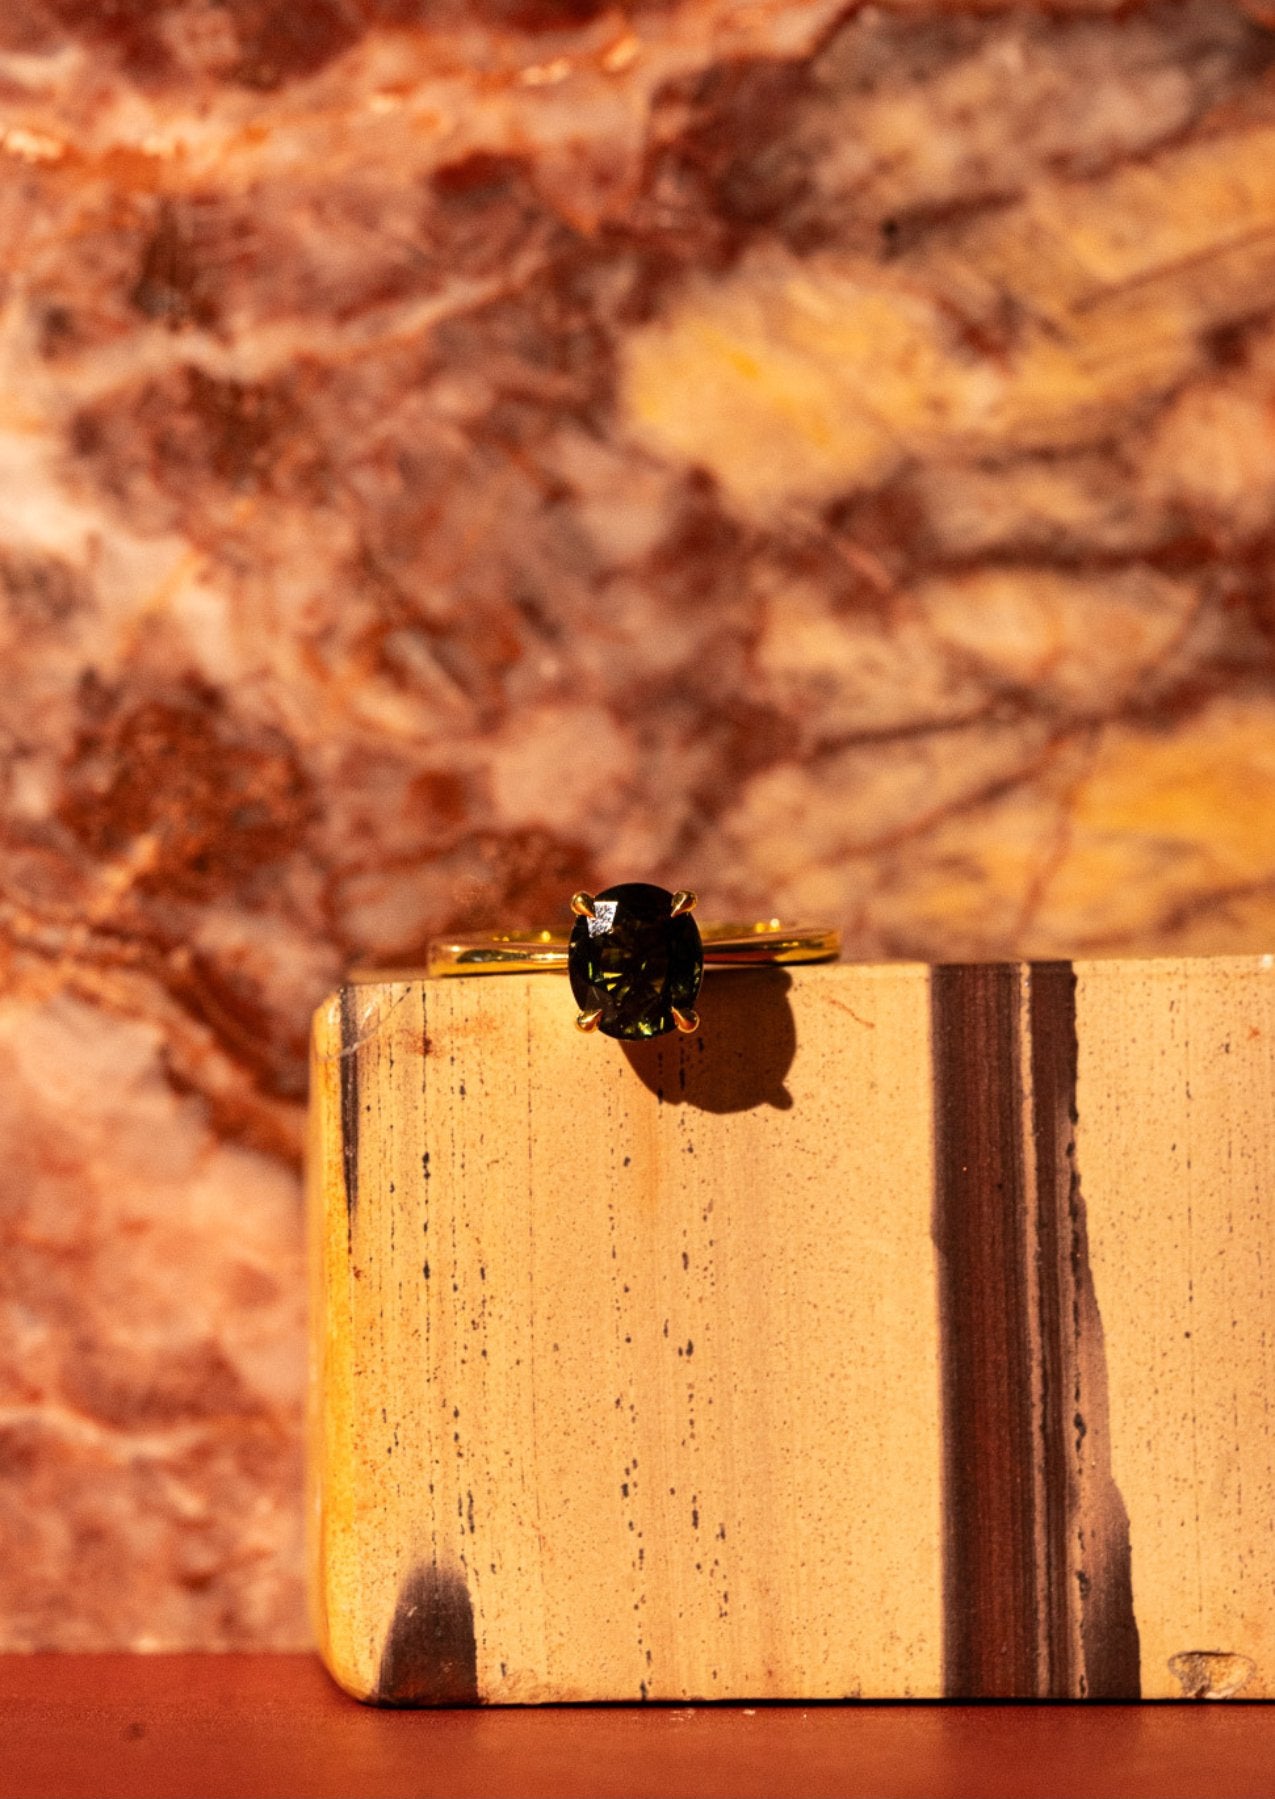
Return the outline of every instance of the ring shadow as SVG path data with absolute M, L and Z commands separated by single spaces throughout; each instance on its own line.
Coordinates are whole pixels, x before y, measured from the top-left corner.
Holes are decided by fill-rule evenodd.
M 796 1052 L 796 1028 L 789 997 L 792 979 L 782 967 L 708 971 L 699 997 L 700 1027 L 692 1036 L 668 1035 L 645 1041 L 622 1041 L 622 1050 L 641 1082 L 664 1102 L 689 1105 L 711 1113 L 744 1112 L 766 1104 L 786 1111 L 794 1102 L 784 1083 Z

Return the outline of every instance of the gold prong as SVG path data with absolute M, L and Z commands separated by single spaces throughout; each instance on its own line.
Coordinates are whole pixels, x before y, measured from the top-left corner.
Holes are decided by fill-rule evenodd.
M 580 1031 L 588 1033 L 596 1030 L 603 1014 L 602 1008 L 597 1008 L 580 1012 L 576 1019 L 576 1026 Z
M 591 917 L 595 916 L 595 898 L 587 892 L 582 890 L 572 895 L 570 903 L 571 910 L 575 915 Z
M 685 1034 L 693 1033 L 698 1029 L 700 1021 L 698 1013 L 694 1009 L 684 1010 L 674 1007 L 672 1013 L 675 1024 L 678 1031 Z
M 680 890 L 674 893 L 672 902 L 671 915 L 675 916 L 693 909 L 696 905 L 698 896 L 693 890 Z

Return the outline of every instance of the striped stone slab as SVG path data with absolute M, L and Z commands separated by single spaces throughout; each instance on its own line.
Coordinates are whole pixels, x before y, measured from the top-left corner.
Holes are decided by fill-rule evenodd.
M 1268 958 L 933 967 L 899 964 L 712 973 L 704 985 L 700 1034 L 626 1046 L 576 1033 L 568 985 L 556 976 L 366 982 L 345 988 L 315 1016 L 310 1197 L 314 1270 L 313 1591 L 321 1649 L 336 1679 L 357 1696 L 389 1704 L 841 1697 L 1270 1695 L 1275 1687 L 1275 1438 L 1271 1430 L 1275 1189 L 1275 961 Z

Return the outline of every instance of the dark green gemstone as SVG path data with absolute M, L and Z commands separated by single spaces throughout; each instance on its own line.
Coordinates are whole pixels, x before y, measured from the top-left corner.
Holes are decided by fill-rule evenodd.
M 610 1036 L 627 1039 L 648 1038 L 675 1029 L 673 1010 L 692 1010 L 701 984 L 703 965 L 701 940 L 697 925 L 689 911 L 672 916 L 673 893 L 645 882 L 613 885 L 595 895 L 595 916 L 577 918 L 568 945 L 568 970 L 573 994 L 581 1011 L 602 1010 L 597 1028 Z

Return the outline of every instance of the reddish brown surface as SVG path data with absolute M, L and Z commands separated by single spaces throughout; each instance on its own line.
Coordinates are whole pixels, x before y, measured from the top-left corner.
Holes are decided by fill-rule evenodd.
M 337 1692 L 313 1660 L 303 1656 L 133 1657 L 119 1655 L 0 1658 L 0 1726 L 7 1751 L 0 1765 L 0 1795 L 24 1799 L 198 1794 L 209 1799 L 384 1795 L 581 1796 L 640 1795 L 820 1796 L 948 1796 L 1119 1795 L 1120 1799 L 1268 1795 L 1275 1744 L 1275 1712 L 1266 1706 L 1044 1707 L 853 1706 L 730 1708 L 565 1708 L 399 1713 L 364 1709 Z

